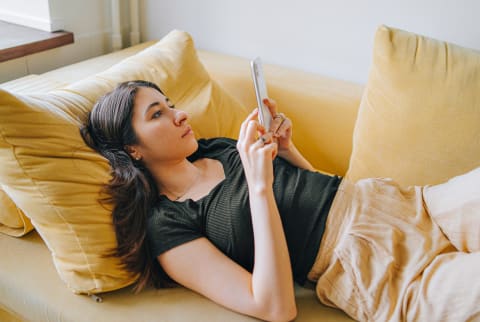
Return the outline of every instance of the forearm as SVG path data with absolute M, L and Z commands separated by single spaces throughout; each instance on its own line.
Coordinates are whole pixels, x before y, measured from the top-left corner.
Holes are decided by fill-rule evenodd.
M 254 267 L 252 277 L 252 292 L 255 300 L 260 307 L 267 308 L 266 316 L 295 316 L 296 312 L 294 286 L 288 249 L 279 213 L 275 201 L 272 189 L 271 188 L 259 189 L 250 192 L 250 203 L 252 214 L 252 221 L 255 239 L 254 241 L 255 249 Z
M 279 150 L 279 151 L 278 155 L 292 164 L 300 168 L 312 171 L 315 171 L 315 169 L 310 163 L 298 150 L 293 143 L 290 143 L 289 149 L 285 150 Z

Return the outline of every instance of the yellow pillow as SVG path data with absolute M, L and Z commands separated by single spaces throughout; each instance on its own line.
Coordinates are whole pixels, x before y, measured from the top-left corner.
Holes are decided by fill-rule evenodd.
M 408 32 L 387 27 L 382 25 L 377 31 L 375 38 L 372 64 L 366 88 L 362 99 L 354 132 L 353 149 L 347 176 L 353 180 L 369 177 L 392 177 L 404 186 L 441 183 L 451 177 L 468 171 L 480 165 L 480 53 L 476 51 Z
M 8 188 L 16 203 L 23 210 L 46 243 L 51 251 L 56 268 L 64 282 L 77 293 L 95 293 L 117 289 L 132 283 L 136 277 L 129 276 L 119 265 L 118 259 L 101 257 L 116 245 L 115 237 L 111 223 L 111 214 L 98 203 L 100 187 L 109 180 L 109 167 L 107 161 L 85 146 L 79 134 L 79 125 L 98 98 L 106 92 L 112 90 L 119 82 L 136 79 L 144 79 L 158 84 L 178 107 L 190 113 L 192 126 L 198 135 L 207 137 L 223 135 L 233 137 L 237 135 L 241 123 L 247 114 L 247 110 L 221 89 L 210 77 L 198 59 L 191 37 L 185 32 L 173 31 L 159 42 L 103 72 L 65 88 L 40 95 L 13 95 L 0 90 L 0 182 Z
M 34 229 L 29 219 L 24 214 L 15 204 L 10 198 L 4 190 L 0 187 L 0 232 L 14 237 L 20 237 L 24 235 Z

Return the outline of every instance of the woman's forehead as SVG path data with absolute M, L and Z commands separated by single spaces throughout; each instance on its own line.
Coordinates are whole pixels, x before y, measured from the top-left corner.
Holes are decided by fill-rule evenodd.
M 152 104 L 157 102 L 161 104 L 166 102 L 166 97 L 161 93 L 154 88 L 144 87 L 140 87 L 137 91 L 135 97 L 134 108 L 140 112 L 147 110 Z
M 148 99 L 160 99 L 165 100 L 165 96 L 160 92 L 154 88 L 148 87 L 139 87 L 137 91 L 137 93 L 135 97 L 137 100 Z

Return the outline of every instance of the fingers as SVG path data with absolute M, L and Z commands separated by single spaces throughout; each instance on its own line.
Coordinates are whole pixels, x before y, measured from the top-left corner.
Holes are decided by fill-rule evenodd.
M 276 141 L 274 139 L 274 135 L 270 132 L 266 132 L 257 138 L 257 133 L 256 126 L 262 126 L 256 121 L 250 121 L 245 131 L 245 136 L 243 141 L 239 141 L 239 146 L 247 151 L 251 149 L 256 150 L 261 150 L 268 154 L 271 154 L 274 158 L 278 149 Z
M 249 147 L 261 150 L 275 158 L 278 152 L 278 146 L 275 138 L 279 137 L 279 133 L 283 133 L 289 129 L 284 125 L 287 119 L 281 114 L 271 114 L 279 117 L 273 119 L 271 130 L 267 132 L 265 128 L 257 121 L 258 109 L 256 108 L 249 114 L 241 125 L 237 146 L 238 148 L 247 151 Z M 276 104 L 274 100 L 270 99 L 265 99 L 265 104 L 269 107 L 270 111 L 276 112 Z
M 263 102 L 269 109 L 272 116 L 276 115 L 277 113 L 277 106 L 276 101 L 270 98 L 265 98 L 263 101 Z
M 284 115 L 281 113 L 277 113 L 277 114 L 272 116 L 272 121 L 270 127 L 270 131 L 275 134 L 279 131 L 280 127 L 282 126 L 286 119 Z
M 247 117 L 242 123 L 240 128 L 239 139 L 239 140 L 243 140 L 245 138 L 249 124 L 250 123 L 253 121 L 254 121 L 258 114 L 258 110 L 256 107 Z
M 270 186 L 273 182 L 273 163 L 272 161 L 278 153 L 277 143 L 273 139 L 273 133 L 267 132 L 263 126 L 257 121 L 258 109 L 255 109 L 250 113 L 242 124 L 240 129 L 239 138 L 237 142 L 237 146 L 247 180 L 248 184 L 255 184 L 255 182 L 263 182 Z
M 292 127 L 292 123 L 290 119 L 286 118 L 282 113 L 281 117 L 277 117 L 275 121 L 276 121 L 274 125 L 277 127 L 274 131 L 274 137 L 284 137 L 290 132 Z M 277 116 L 279 115 L 278 113 Z
M 269 144 L 269 143 L 273 142 L 273 140 L 274 136 L 272 132 L 266 132 L 262 134 L 258 139 L 259 140 L 263 143 L 263 145 Z
M 291 129 L 292 123 L 290 119 L 286 118 L 284 114 L 277 112 L 277 104 L 273 99 L 267 98 L 263 100 L 264 104 L 268 107 L 271 113 L 272 117 L 272 121 L 269 130 L 273 133 L 275 137 L 280 137 L 285 136 L 287 132 Z
M 260 132 L 264 132 L 263 128 L 259 123 L 258 121 L 254 120 L 250 120 L 247 125 L 246 128 L 245 132 L 244 141 L 248 144 L 252 144 L 256 141 L 258 136 L 257 133 Z
M 257 148 L 264 150 L 263 151 L 268 155 L 271 155 L 272 160 L 276 157 L 278 151 L 278 147 L 277 143 L 274 139 L 273 133 L 269 132 L 268 132 L 259 137 L 259 138 L 256 143 L 256 144 L 261 146 Z
M 239 136 L 237 143 L 237 147 L 240 149 L 247 150 L 253 146 L 257 146 L 257 148 L 263 145 L 272 141 L 273 135 L 266 132 L 265 128 L 256 120 L 258 113 L 258 109 L 254 109 L 247 117 L 241 126 Z M 260 134 L 261 140 L 261 144 L 257 141 Z
M 268 154 L 271 156 L 272 160 L 275 159 L 276 156 L 278 152 L 278 146 L 276 142 L 272 140 L 271 142 L 265 144 L 263 148 L 267 154 Z

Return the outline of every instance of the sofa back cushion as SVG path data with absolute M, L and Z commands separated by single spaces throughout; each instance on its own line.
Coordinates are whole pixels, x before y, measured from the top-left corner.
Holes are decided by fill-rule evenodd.
M 198 59 L 192 39 L 186 32 L 174 31 L 154 45 L 103 72 L 67 87 L 44 94 L 14 95 L 5 91 L 0 92 L 0 181 L 8 190 L 14 201 L 26 214 L 51 251 L 56 268 L 64 282 L 76 293 L 95 293 L 117 289 L 132 283 L 137 276 L 130 276 L 121 266 L 118 259 L 103 256 L 116 246 L 116 242 L 111 221 L 111 211 L 98 203 L 100 189 L 109 179 L 109 166 L 106 160 L 85 145 L 79 134 L 79 127 L 96 100 L 120 82 L 136 79 L 144 79 L 158 84 L 175 105 L 190 114 L 190 122 L 197 136 L 202 137 L 225 136 L 236 137 L 241 123 L 247 114 L 247 110 L 229 95 L 211 78 Z
M 265 79 L 269 96 L 277 102 L 278 109 L 291 119 L 293 124 L 293 141 L 302 154 L 310 161 L 315 168 L 322 172 L 336 174 L 344 176 L 348 168 L 349 159 L 352 151 L 352 135 L 364 86 L 351 82 L 282 66 L 264 63 Z M 227 90 L 246 106 L 251 107 L 256 106 L 256 101 L 250 68 L 249 59 L 212 52 L 200 51 L 199 56 L 212 77 L 219 81 Z
M 28 217 L 26 217 L 22 210 L 18 208 L 14 202 L 7 193 L 4 189 L 4 187 L 0 187 L 0 232 L 14 237 L 20 237 L 24 235 L 34 229 Z
M 460 46 L 385 26 L 380 26 L 375 37 L 372 65 L 364 94 L 362 99 L 354 132 L 353 150 L 347 175 L 353 181 L 367 177 L 391 177 L 403 185 L 419 185 L 440 183 L 451 177 L 468 171 L 480 165 L 480 53 Z

